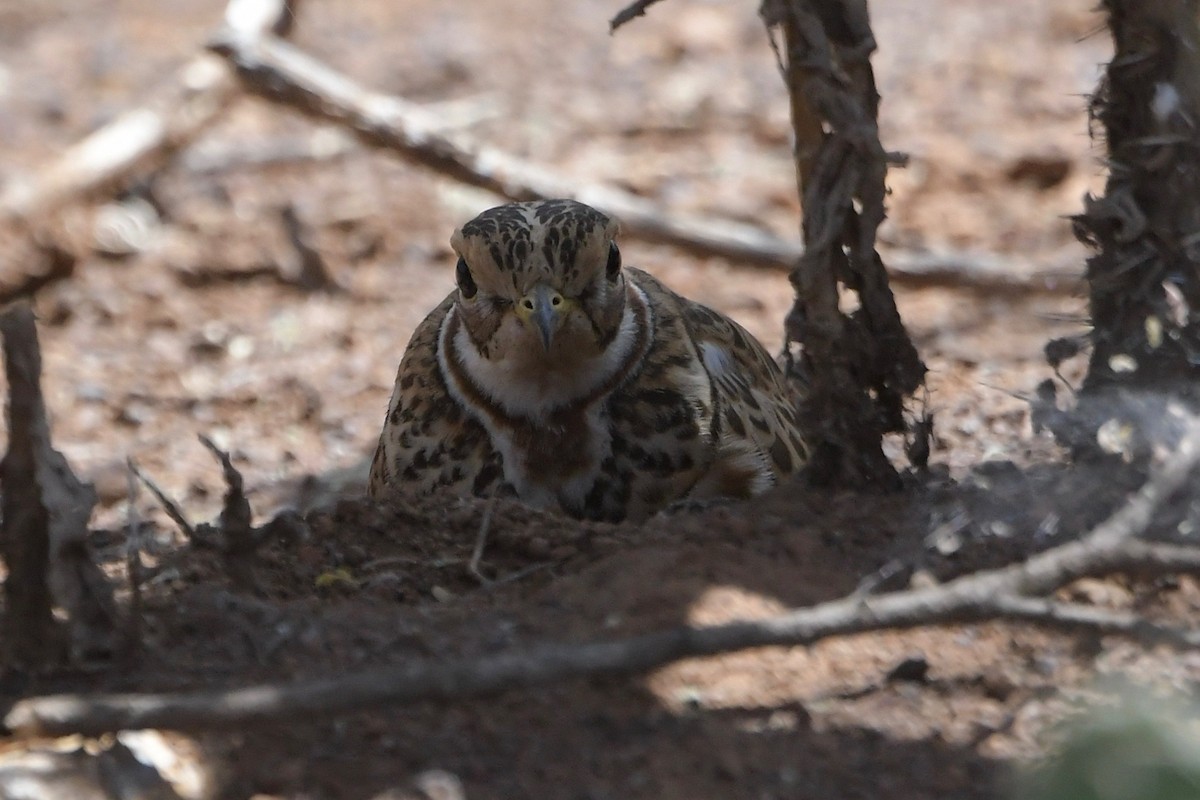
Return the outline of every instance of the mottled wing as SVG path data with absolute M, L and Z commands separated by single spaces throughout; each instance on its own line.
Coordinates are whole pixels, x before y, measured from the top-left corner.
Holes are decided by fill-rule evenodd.
M 381 498 L 404 492 L 424 493 L 443 488 L 450 488 L 462 494 L 486 495 L 502 478 L 501 459 L 495 451 L 484 428 L 464 411 L 449 393 L 439 368 L 437 356 L 438 338 L 441 325 L 454 300 L 452 294 L 429 314 L 416 330 L 401 361 L 380 440 L 372 463 L 368 492 L 372 497 Z
M 643 295 L 651 311 L 652 341 L 633 378 L 612 394 L 606 406 L 611 424 L 612 456 L 605 461 L 590 515 L 603 519 L 642 519 L 689 495 L 711 468 L 718 444 L 713 432 L 713 391 L 680 313 L 677 296 L 644 271 L 626 267 L 626 277 Z
M 718 425 L 725 439 L 747 444 L 769 463 L 776 480 L 799 470 L 807 462 L 808 452 L 799 430 L 797 411 L 798 391 L 791 387 L 777 364 L 757 340 L 741 326 L 721 314 L 695 302 L 679 298 L 681 310 L 702 362 L 713 384 Z

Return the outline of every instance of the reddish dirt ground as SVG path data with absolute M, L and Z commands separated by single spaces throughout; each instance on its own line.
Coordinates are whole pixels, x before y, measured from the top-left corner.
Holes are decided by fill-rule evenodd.
M 492 522 L 484 570 L 507 581 L 482 587 L 465 569 L 484 512 L 481 503 L 440 497 L 389 510 L 352 495 L 312 515 L 306 541 L 268 543 L 236 581 L 218 558 L 185 547 L 145 492 L 135 503 L 150 535 L 143 649 L 132 668 L 9 678 L 6 694 L 95 689 L 145 690 L 211 687 L 334 674 L 418 658 L 470 656 L 547 641 L 582 641 L 763 615 L 844 595 L 891 561 L 903 566 L 890 585 L 1004 563 L 1095 524 L 1136 486 L 1136 476 L 1091 475 L 1064 468 L 1057 448 L 1031 430 L 1024 395 L 1050 373 L 1040 351 L 1049 338 L 1082 331 L 1084 300 L 1065 291 L 1003 293 L 899 285 L 899 306 L 931 371 L 929 406 L 937 420 L 931 472 L 898 495 L 823 493 L 785 486 L 760 502 L 623 526 L 584 525 L 501 503 Z M 220 469 L 195 439 L 202 432 L 233 452 L 260 517 L 312 494 L 307 476 L 358 475 L 378 433 L 395 368 L 412 328 L 452 285 L 448 232 L 497 199 L 357 145 L 335 157 L 246 166 L 248 153 L 289 150 L 333 134 L 265 102 L 245 99 L 149 185 L 158 208 L 138 253 L 103 254 L 104 202 L 68 210 L 64 226 L 83 247 L 76 275 L 37 297 L 55 443 L 99 491 L 96 548 L 113 565 L 120 560 L 128 505 L 124 460 L 131 456 L 196 520 L 212 518 L 221 501 Z M 1200 678 L 1200 661 L 1110 642 L 995 623 L 865 635 L 680 663 L 642 679 L 580 682 L 457 704 L 433 704 L 169 741 L 189 744 L 216 797 L 350 798 L 440 796 L 414 788 L 442 769 L 462 782 L 467 797 L 674 798 L 986 798 L 1003 791 L 1011 764 L 1043 752 L 1047 732 L 1104 673 L 1178 685 Z M 677 211 L 725 215 L 792 236 L 798 225 L 786 100 L 754 3 L 667 0 L 612 37 L 605 26 L 618 3 L 482 0 L 470 3 L 311 0 L 302 8 L 294 40 L 369 85 L 427 105 L 449 128 L 587 182 L 617 183 Z M 881 233 L 885 253 L 957 252 L 966 271 L 977 254 L 998 254 L 1018 273 L 1079 274 L 1085 256 L 1065 219 L 1102 180 L 1084 108 L 1109 46 L 1088 3 L 885 0 L 873 4 L 884 146 L 912 154 L 910 166 L 891 174 L 890 218 Z M 163 88 L 218 21 L 218 4 L 179 0 L 0 0 L 0 183 L 21 179 L 85 133 Z M 777 350 L 791 293 L 784 275 L 625 240 L 626 260 L 735 317 Z M 1151 586 L 1099 581 L 1073 589 L 1102 604 L 1195 615 L 1200 587 L 1187 579 Z M 307 294 L 278 280 L 291 261 L 279 210 L 293 203 L 342 290 Z M 920 656 L 930 668 L 920 680 L 889 679 L 895 666 Z M 950 524 L 953 547 L 928 534 Z

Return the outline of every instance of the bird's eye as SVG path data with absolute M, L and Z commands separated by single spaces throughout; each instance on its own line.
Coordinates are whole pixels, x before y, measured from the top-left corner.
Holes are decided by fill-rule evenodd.
M 471 299 L 477 292 L 477 287 L 464 258 L 460 258 L 457 263 L 456 268 L 456 282 L 462 296 L 466 299 Z
M 607 276 L 610 281 L 615 281 L 620 272 L 622 263 L 620 253 L 615 242 L 610 242 L 610 246 L 606 268 L 606 272 Z

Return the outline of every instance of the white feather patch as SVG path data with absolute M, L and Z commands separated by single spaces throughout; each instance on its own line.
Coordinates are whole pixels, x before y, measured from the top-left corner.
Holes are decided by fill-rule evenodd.
M 721 346 L 709 341 L 700 341 L 699 346 L 702 360 L 706 370 L 714 380 L 718 380 L 728 374 L 733 365 L 729 353 Z

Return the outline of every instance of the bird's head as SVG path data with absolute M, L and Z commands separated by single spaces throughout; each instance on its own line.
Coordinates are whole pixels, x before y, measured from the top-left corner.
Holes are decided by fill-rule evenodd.
M 615 238 L 618 228 L 617 221 L 586 205 L 568 199 L 508 204 L 485 211 L 453 233 L 451 244 L 456 254 L 457 309 L 465 329 L 481 358 L 518 371 L 568 369 L 603 353 L 619 332 L 626 301 L 625 279 Z

